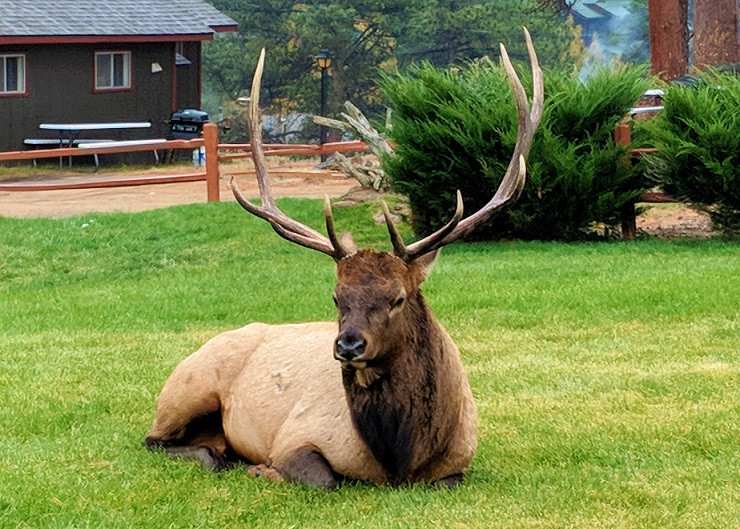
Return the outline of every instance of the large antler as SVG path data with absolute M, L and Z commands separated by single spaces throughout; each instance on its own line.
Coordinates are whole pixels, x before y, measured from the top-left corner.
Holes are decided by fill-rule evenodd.
M 259 108 L 259 97 L 266 50 L 262 48 L 253 79 L 250 96 L 250 106 L 249 127 L 252 152 L 262 205 L 258 206 L 252 203 L 240 192 L 232 176 L 230 184 L 237 201 L 247 211 L 267 221 L 279 235 L 290 241 L 311 249 L 317 250 L 339 260 L 353 252 L 349 249 L 344 247 L 337 237 L 335 232 L 331 208 L 328 197 L 325 200 L 324 212 L 328 238 L 313 229 L 298 222 L 285 215 L 276 205 L 273 198 L 262 145 L 262 129 Z
M 457 207 L 452 219 L 444 226 L 434 233 L 406 247 L 392 221 L 387 205 L 383 204 L 384 212 L 395 254 L 407 262 L 411 262 L 420 256 L 442 247 L 473 232 L 478 226 L 489 220 L 494 212 L 511 200 L 518 198 L 523 188 L 526 176 L 525 160 L 529 153 L 533 137 L 542 116 L 543 106 L 543 77 L 529 31 L 524 27 L 524 31 L 533 77 L 533 97 L 531 112 L 523 86 L 513 67 L 505 47 L 500 44 L 502 60 L 508 80 L 514 94 L 517 109 L 518 121 L 517 140 L 512 157 L 500 186 L 491 200 L 477 212 L 462 220 L 463 207 L 460 192 L 457 192 Z

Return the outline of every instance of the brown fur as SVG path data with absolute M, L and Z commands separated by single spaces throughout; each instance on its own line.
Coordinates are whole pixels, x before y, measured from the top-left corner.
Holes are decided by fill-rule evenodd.
M 388 253 L 362 250 L 337 262 L 338 283 L 335 292 L 340 324 L 318 323 L 270 326 L 257 323 L 217 336 L 175 368 L 158 397 L 156 418 L 147 437 L 148 446 L 161 446 L 179 456 L 187 446 L 205 446 L 216 461 L 205 466 L 221 468 L 220 460 L 232 452 L 249 463 L 267 466 L 288 479 L 332 488 L 335 475 L 379 483 L 430 482 L 457 483 L 473 458 L 477 442 L 477 414 L 457 347 L 433 316 L 419 289 L 429 270 L 435 255 L 424 256 L 409 264 Z M 336 338 L 350 328 L 364 336 L 367 345 L 360 362 L 337 362 L 332 357 Z M 191 431 L 204 417 L 221 416 L 222 436 Z M 203 451 L 197 451 L 197 460 L 203 462 Z

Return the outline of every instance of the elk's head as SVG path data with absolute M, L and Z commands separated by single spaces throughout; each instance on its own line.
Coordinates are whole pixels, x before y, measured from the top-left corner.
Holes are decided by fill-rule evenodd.
M 402 349 L 402 344 L 413 330 L 413 325 L 423 317 L 424 303 L 419 287 L 428 274 L 437 251 L 432 251 L 409 264 L 391 253 L 361 250 L 344 258 L 337 263 L 338 282 L 333 295 L 339 318 L 339 333 L 335 342 L 334 357 L 342 363 L 348 363 L 359 368 L 385 363 L 389 355 Z
M 265 54 L 263 48 L 255 71 L 250 100 L 250 132 L 253 156 L 262 202 L 261 206 L 252 203 L 239 191 L 232 177 L 231 186 L 238 203 L 249 212 L 269 222 L 277 233 L 288 240 L 331 256 L 337 263 L 338 283 L 333 296 L 339 313 L 339 333 L 335 342 L 334 357 L 345 365 L 349 364 L 360 370 L 375 365 L 392 356 L 404 339 L 411 339 L 412 327 L 427 313 L 419 288 L 426 277 L 440 248 L 471 233 L 477 226 L 488 221 L 493 213 L 520 194 L 525 180 L 525 159 L 528 154 L 534 133 L 542 115 L 543 99 L 542 75 L 529 33 L 524 29 L 533 75 L 533 100 L 531 110 L 523 87 L 510 61 L 505 48 L 501 45 L 502 62 L 515 97 L 518 117 L 517 141 L 508 168 L 495 195 L 483 208 L 464 219 L 462 198 L 458 191 L 456 210 L 450 221 L 436 232 L 407 246 L 398 233 L 385 203 L 382 204 L 393 248 L 393 253 L 358 249 L 348 233 L 339 238 L 335 231 L 331 207 L 327 197 L 324 208 L 327 236 L 288 217 L 277 207 L 272 196 L 262 145 L 262 131 L 259 113 L 259 94 Z

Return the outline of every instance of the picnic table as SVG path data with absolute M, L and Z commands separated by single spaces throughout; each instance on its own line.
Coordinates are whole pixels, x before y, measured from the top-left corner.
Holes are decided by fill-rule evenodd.
M 94 123 L 41 123 L 38 128 L 45 130 L 56 130 L 59 134 L 59 143 L 60 147 L 68 146 L 72 147 L 83 131 L 98 130 L 119 130 L 149 128 L 152 126 L 151 122 L 104 122 Z M 70 168 L 72 161 L 70 156 L 69 161 Z M 62 161 L 60 157 L 60 168 Z

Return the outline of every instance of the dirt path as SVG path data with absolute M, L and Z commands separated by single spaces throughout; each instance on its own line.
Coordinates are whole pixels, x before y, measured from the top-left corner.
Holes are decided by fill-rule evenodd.
M 206 202 L 206 182 L 194 182 L 130 187 L 52 191 L 30 191 L 16 192 L 0 191 L 0 216 L 20 218 L 37 217 L 50 217 L 55 218 L 81 215 L 93 212 L 105 213 L 118 211 L 135 212 L 178 205 Z M 326 194 L 333 198 L 340 196 L 358 183 L 353 180 L 349 180 L 337 175 L 329 177 L 283 176 L 273 175 L 273 192 L 275 197 L 297 197 L 320 198 Z M 250 175 L 239 175 L 236 180 L 243 192 L 250 197 L 259 196 L 255 178 Z M 234 200 L 229 185 L 229 175 L 222 175 L 220 188 L 222 201 Z M 49 178 L 57 181 L 61 178 L 72 178 L 79 180 L 100 179 L 105 175 L 78 176 Z M 33 177 L 34 182 L 42 181 L 40 177 Z
M 83 215 L 87 213 L 136 212 L 179 205 L 206 202 L 206 182 L 195 182 L 144 186 L 77 190 L 16 192 L 0 191 L 0 216 L 21 218 L 36 217 L 49 217 L 54 218 Z M 321 176 L 313 171 L 311 162 L 291 162 L 286 160 L 268 162 L 275 197 L 295 197 L 322 198 L 325 194 L 333 198 L 341 196 L 358 184 L 355 180 L 345 178 L 339 173 Z M 705 238 L 713 235 L 709 216 L 680 204 L 647 205 L 646 212 L 638 218 L 638 230 L 649 235 L 665 238 Z M 222 170 L 220 188 L 222 201 L 234 201 L 228 182 L 230 178 L 229 171 L 245 171 L 243 166 L 225 166 Z M 74 180 L 99 179 L 106 175 L 73 173 L 53 176 L 36 175 L 29 178 L 36 182 L 45 180 L 58 181 L 63 178 Z M 255 197 L 259 196 L 254 174 L 237 174 L 237 182 L 247 196 Z M 172 168 L 157 168 L 143 172 L 147 175 L 172 173 Z M 178 171 L 192 171 L 192 168 L 182 167 Z M 120 173 L 109 176 L 119 178 L 124 176 Z

